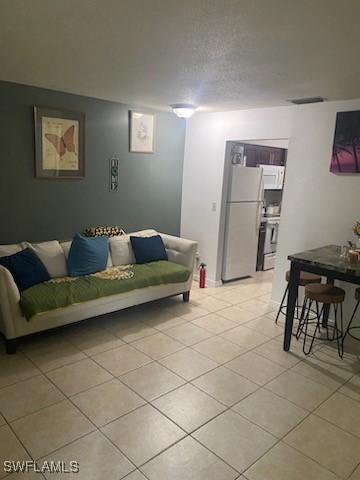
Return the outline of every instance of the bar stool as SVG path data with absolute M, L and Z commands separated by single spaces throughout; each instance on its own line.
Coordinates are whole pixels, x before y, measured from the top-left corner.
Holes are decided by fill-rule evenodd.
M 355 339 L 360 341 L 360 335 L 358 336 L 357 336 L 351 332 L 355 330 L 360 330 L 360 325 L 352 326 L 352 324 L 359 306 L 360 302 L 360 288 L 355 289 L 355 298 L 357 302 L 356 304 L 349 323 L 345 332 L 343 336 L 342 343 L 342 349 L 347 335 L 348 335 Z
M 321 283 L 321 276 L 310 273 L 301 270 L 299 280 L 299 286 L 305 286 L 309 284 L 317 283 Z M 280 314 L 286 315 L 287 304 L 284 304 L 286 298 L 288 293 L 289 287 L 290 271 L 286 271 L 286 277 L 287 285 L 281 301 L 281 302 L 275 321 L 276 325 Z M 295 318 L 299 319 L 299 311 L 298 296 L 297 294 L 296 303 L 296 313 Z M 304 307 L 304 303 L 302 309 L 302 311 Z M 313 319 L 317 317 L 312 317 Z
M 342 305 L 345 298 L 345 290 L 328 284 L 314 283 L 316 284 L 309 284 L 305 286 L 305 296 L 304 303 L 296 335 L 297 340 L 304 333 L 303 351 L 306 356 L 311 352 L 317 333 L 321 334 L 321 328 L 326 328 L 326 338 L 331 341 L 336 340 L 340 359 L 343 355 L 343 310 Z M 324 311 L 328 315 L 332 306 L 335 317 L 331 337 L 329 332 L 330 328 L 329 323 L 326 318 L 324 323 Z M 316 307 L 316 320 L 309 318 L 311 308 L 314 302 Z M 308 333 L 308 329 L 309 325 L 315 323 L 315 330 L 313 334 Z M 306 349 L 306 341 L 309 336 L 311 338 L 310 347 Z M 338 322 L 338 310 L 340 306 L 340 326 Z M 321 309 L 319 309 L 319 303 L 323 303 Z M 324 309 L 326 305 L 328 308 Z

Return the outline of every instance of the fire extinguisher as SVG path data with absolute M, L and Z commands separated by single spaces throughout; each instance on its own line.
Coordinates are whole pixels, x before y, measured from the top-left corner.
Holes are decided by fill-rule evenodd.
M 202 263 L 200 264 L 199 273 L 199 288 L 205 288 L 206 278 L 206 264 Z

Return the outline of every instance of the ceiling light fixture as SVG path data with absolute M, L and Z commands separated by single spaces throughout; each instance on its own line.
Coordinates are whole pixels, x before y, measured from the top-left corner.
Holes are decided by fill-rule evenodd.
M 170 105 L 176 115 L 181 118 L 190 118 L 194 113 L 197 108 L 197 106 L 190 104 L 172 104 L 174 105 Z

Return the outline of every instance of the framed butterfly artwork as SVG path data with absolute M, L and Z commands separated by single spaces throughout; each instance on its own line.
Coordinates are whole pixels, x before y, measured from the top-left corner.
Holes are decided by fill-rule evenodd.
M 84 142 L 85 113 L 52 108 L 34 106 L 35 128 L 35 174 L 37 178 L 60 179 L 82 179 L 85 175 Z
M 129 111 L 130 129 L 130 152 L 137 153 L 154 153 L 154 139 L 155 119 L 155 115 L 147 113 L 136 111 Z

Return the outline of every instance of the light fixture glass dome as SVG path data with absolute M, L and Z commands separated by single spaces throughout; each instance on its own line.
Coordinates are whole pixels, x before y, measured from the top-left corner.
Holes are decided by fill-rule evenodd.
M 173 110 L 173 111 L 178 117 L 183 118 L 190 118 L 194 113 L 197 108 L 197 106 L 190 104 L 173 104 L 171 106 Z

